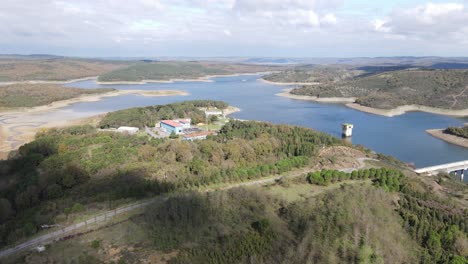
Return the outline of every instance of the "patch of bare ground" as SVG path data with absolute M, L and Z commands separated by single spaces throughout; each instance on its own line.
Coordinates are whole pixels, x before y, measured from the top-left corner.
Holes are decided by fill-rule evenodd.
M 313 169 L 332 169 L 353 168 L 357 169 L 361 167 L 361 163 L 358 158 L 364 158 L 366 157 L 365 153 L 359 150 L 350 147 L 342 146 L 334 146 L 320 150 L 318 159 Z

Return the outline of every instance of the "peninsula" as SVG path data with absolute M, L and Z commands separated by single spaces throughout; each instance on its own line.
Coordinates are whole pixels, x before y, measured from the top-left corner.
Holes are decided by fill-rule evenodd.
M 444 115 L 461 116 L 468 116 L 468 75 L 468 70 L 421 70 L 400 70 L 375 74 L 364 77 L 357 77 L 351 80 L 326 83 L 314 85 L 305 85 L 299 88 L 287 90 L 277 95 L 289 97 L 294 99 L 320 101 L 325 102 L 329 101 L 346 103 L 348 107 L 362 111 L 380 115 L 391 116 L 399 115 L 409 111 L 422 111 Z

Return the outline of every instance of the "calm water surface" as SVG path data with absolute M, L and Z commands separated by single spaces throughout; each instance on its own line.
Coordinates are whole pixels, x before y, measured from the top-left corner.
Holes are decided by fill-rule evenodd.
M 339 137 L 341 133 L 341 123 L 349 122 L 354 124 L 352 143 L 361 144 L 376 151 L 392 156 L 420 167 L 468 159 L 468 149 L 447 143 L 437 139 L 425 133 L 425 129 L 444 128 L 448 126 L 460 126 L 464 123 L 468 122 L 468 118 L 456 118 L 420 112 L 413 112 L 395 117 L 386 117 L 365 113 L 351 109 L 339 104 L 325 104 L 297 100 L 276 96 L 285 87 L 266 84 L 258 80 L 259 75 L 214 78 L 212 82 L 187 82 L 165 83 L 152 83 L 140 85 L 100 85 L 93 81 L 83 81 L 67 84 L 69 86 L 85 88 L 108 87 L 125 90 L 131 89 L 148 90 L 154 90 L 177 89 L 189 92 L 190 96 L 147 97 L 136 95 L 129 95 L 106 98 L 97 102 L 76 103 L 61 110 L 71 111 L 77 116 L 85 116 L 132 107 L 162 104 L 194 99 L 209 99 L 225 101 L 234 106 L 238 107 L 243 110 L 231 116 L 236 118 L 267 121 L 275 123 L 296 125 L 313 128 L 330 134 Z

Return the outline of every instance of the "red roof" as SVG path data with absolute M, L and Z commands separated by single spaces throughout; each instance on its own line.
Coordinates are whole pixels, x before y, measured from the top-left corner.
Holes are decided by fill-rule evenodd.
M 182 125 L 172 120 L 162 120 L 161 123 L 163 123 L 173 127 L 181 127 Z

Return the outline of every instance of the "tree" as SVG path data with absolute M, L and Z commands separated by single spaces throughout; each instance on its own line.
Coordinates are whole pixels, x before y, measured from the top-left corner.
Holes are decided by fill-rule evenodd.
M 172 131 L 169 137 L 169 138 L 174 139 L 178 138 L 178 135 L 173 131 Z
M 211 115 L 209 118 L 208 122 L 211 123 L 213 123 L 219 120 L 218 116 L 216 115 Z
M 14 211 L 12 208 L 11 204 L 8 199 L 2 198 L 0 200 L 0 222 L 6 221 L 8 219 L 14 215 Z

